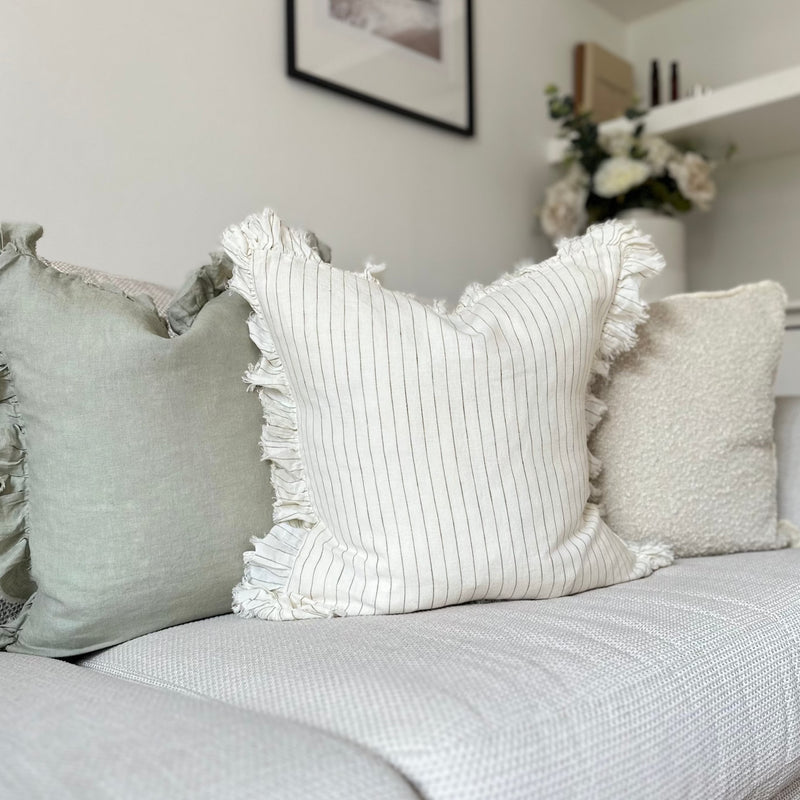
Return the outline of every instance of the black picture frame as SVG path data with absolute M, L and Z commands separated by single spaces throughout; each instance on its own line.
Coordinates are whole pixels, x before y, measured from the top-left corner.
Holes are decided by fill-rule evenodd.
M 465 51 L 465 72 L 464 76 L 465 112 L 463 124 L 450 122 L 357 90 L 302 69 L 298 66 L 297 47 L 298 21 L 296 11 L 296 0 L 286 0 L 287 66 L 288 76 L 337 93 L 342 95 L 464 137 L 471 137 L 475 135 L 475 110 L 472 0 L 459 0 L 464 5 Z M 300 4 L 306 0 L 299 0 Z

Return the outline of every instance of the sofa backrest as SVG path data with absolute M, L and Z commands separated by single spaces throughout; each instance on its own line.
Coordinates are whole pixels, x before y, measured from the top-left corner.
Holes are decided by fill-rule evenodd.
M 779 516 L 800 525 L 800 396 L 784 396 L 776 398 L 775 431 L 778 465 L 778 494 Z

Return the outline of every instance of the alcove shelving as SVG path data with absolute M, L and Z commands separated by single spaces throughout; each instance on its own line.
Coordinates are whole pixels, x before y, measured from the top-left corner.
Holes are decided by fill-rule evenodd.
M 646 132 L 661 135 L 671 141 L 687 143 L 696 149 L 712 157 L 722 154 L 730 143 L 736 144 L 736 162 L 800 153 L 800 65 L 717 89 L 708 94 L 672 102 L 651 109 L 645 118 Z M 566 149 L 565 139 L 553 138 L 547 141 L 547 161 L 554 165 L 563 159 Z M 600 124 L 601 131 L 608 132 L 630 124 L 626 119 L 616 119 Z

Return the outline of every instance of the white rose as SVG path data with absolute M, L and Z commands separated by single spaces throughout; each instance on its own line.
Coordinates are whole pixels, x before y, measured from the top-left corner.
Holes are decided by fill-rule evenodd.
M 612 198 L 623 194 L 645 182 L 650 175 L 650 167 L 646 162 L 625 157 L 613 157 L 603 161 L 594 176 L 594 192 L 601 197 Z
M 544 205 L 540 214 L 540 221 L 543 231 L 554 243 L 563 238 L 576 235 L 585 224 L 585 204 L 587 196 L 587 192 L 576 179 L 574 172 L 546 189 Z
M 599 142 L 601 146 L 609 155 L 617 157 L 628 156 L 634 141 L 632 134 L 626 130 L 616 130 L 608 133 L 600 133 L 599 138 Z
M 689 200 L 702 210 L 709 210 L 716 195 L 716 185 L 711 177 L 712 165 L 697 153 L 687 152 L 679 159 L 671 162 L 667 168 L 670 175 L 676 182 L 681 193 Z
M 645 136 L 642 141 L 642 147 L 646 152 L 645 159 L 650 166 L 653 174 L 659 176 L 664 174 L 670 162 L 680 157 L 679 151 L 662 137 L 656 136 Z

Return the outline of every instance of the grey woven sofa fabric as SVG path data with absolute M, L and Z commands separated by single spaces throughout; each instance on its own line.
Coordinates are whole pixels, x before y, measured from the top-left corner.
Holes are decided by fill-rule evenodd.
M 761 787 L 759 791 L 754 792 L 747 796 L 747 800 L 754 798 L 769 798 L 769 800 L 800 800 L 800 777 L 797 777 L 800 766 L 799 759 Z
M 430 800 L 485 798 L 703 798 L 768 797 L 791 781 L 800 746 L 800 550 L 783 550 L 684 560 L 646 580 L 547 601 L 516 601 L 454 607 L 407 615 L 305 621 L 277 624 L 226 616 L 157 632 L 83 659 L 85 667 L 190 693 L 207 695 L 243 708 L 305 723 L 363 744 L 398 768 Z
M 204 800 L 218 800 L 275 797 L 321 800 L 353 800 L 357 798 L 385 798 L 403 800 L 419 797 L 401 776 L 366 750 L 299 724 L 251 713 L 202 698 L 194 698 L 93 673 L 69 663 L 32 656 L 0 653 L 0 687 L 13 686 L 0 703 L 0 797 L 31 800 L 109 798 L 117 800 Z

